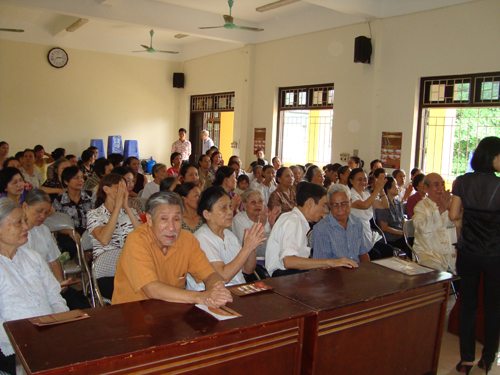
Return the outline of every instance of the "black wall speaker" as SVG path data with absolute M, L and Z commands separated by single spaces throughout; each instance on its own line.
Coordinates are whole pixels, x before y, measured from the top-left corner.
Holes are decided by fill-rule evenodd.
M 360 36 L 355 38 L 354 57 L 354 62 L 359 63 L 370 64 L 370 59 L 372 51 L 371 39 L 364 36 Z
M 173 73 L 173 87 L 176 88 L 184 88 L 184 73 Z

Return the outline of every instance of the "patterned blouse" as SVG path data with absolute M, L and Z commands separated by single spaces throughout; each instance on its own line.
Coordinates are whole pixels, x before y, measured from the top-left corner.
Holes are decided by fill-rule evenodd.
M 272 192 L 269 198 L 268 207 L 270 211 L 277 206 L 281 207 L 281 213 L 290 212 L 293 208 L 297 206 L 296 195 L 296 190 L 292 187 L 289 194 L 286 193 L 279 189 L 279 188 Z
M 203 187 L 203 190 L 208 189 L 206 188 L 211 187 L 214 181 L 214 177 L 212 173 L 208 170 L 206 175 L 204 175 L 201 169 L 200 167 L 199 172 L 199 182 L 201 183 L 202 180 L 206 181 Z
M 69 197 L 67 191 L 62 194 L 54 199 L 53 206 L 56 211 L 65 213 L 69 215 L 72 219 L 75 225 L 75 229 L 79 234 L 83 234 L 87 227 L 87 213 L 92 210 L 95 202 L 95 197 L 91 191 L 81 190 L 81 197 L 78 203 L 73 202 Z
M 200 216 L 199 220 L 194 229 L 191 229 L 185 222 L 183 217 L 182 222 L 182 228 L 180 229 L 184 229 L 192 233 L 196 232 L 204 223 L 201 217 Z
M 104 227 L 108 222 L 111 216 L 111 214 L 103 203 L 102 205 L 97 208 L 90 211 L 88 215 L 87 229 L 92 240 L 93 248 L 93 255 L 94 259 L 99 255 L 105 251 L 123 248 L 126 239 L 129 233 L 134 230 L 133 224 L 125 210 L 121 207 L 118 219 L 117 224 L 109 244 L 105 246 L 98 241 L 92 234 L 95 228 L 100 227 Z M 138 220 L 140 220 L 134 209 L 132 209 Z

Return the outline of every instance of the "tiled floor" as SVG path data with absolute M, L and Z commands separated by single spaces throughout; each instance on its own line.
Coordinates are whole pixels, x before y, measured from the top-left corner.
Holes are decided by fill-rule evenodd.
M 459 374 L 455 369 L 456 364 L 460 361 L 459 350 L 459 337 L 446 332 L 447 322 L 446 323 L 442 342 L 437 375 L 449 375 L 453 374 L 455 375 Z M 489 374 L 494 375 L 500 375 L 500 363 L 497 361 L 493 367 Z M 475 365 L 469 375 L 474 375 L 485 374 L 484 370 Z M 476 341 L 476 359 L 475 364 L 481 357 L 482 345 Z M 448 301 L 448 314 L 456 301 L 452 295 Z

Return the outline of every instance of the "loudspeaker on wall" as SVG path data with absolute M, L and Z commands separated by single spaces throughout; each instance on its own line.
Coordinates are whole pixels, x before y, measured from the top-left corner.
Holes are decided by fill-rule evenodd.
M 354 57 L 354 62 L 358 63 L 370 64 L 370 59 L 372 51 L 371 39 L 367 37 L 363 36 L 359 36 L 355 38 Z
M 184 88 L 184 73 L 173 73 L 173 87 L 176 88 Z

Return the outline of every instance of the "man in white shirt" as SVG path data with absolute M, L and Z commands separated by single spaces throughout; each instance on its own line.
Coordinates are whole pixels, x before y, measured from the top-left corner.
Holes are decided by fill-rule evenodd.
M 452 222 L 448 219 L 448 211 L 451 200 L 450 192 L 445 189 L 445 183 L 442 177 L 436 173 L 429 173 L 424 180 L 424 188 L 428 196 L 416 204 L 414 211 L 413 222 L 415 229 L 415 239 L 413 248 L 418 257 L 421 264 L 437 270 L 455 272 L 455 262 L 456 260 L 455 249 L 452 245 L 451 236 L 456 240 L 455 234 L 456 229 Z
M 213 140 L 209 137 L 209 132 L 206 130 L 202 130 L 201 134 L 202 144 L 202 154 L 206 154 L 206 153 L 214 144 Z
M 349 268 L 358 267 L 357 263 L 350 259 L 309 259 L 311 250 L 307 242 L 307 234 L 310 228 L 309 222 L 318 222 L 326 212 L 326 207 L 327 201 L 326 190 L 322 186 L 307 182 L 301 182 L 297 187 L 297 206 L 292 211 L 282 214 L 279 219 L 275 224 L 268 239 L 265 258 L 265 266 L 269 273 L 274 277 L 287 275 L 302 272 L 305 270 L 326 267 L 335 267 L 344 266 Z

